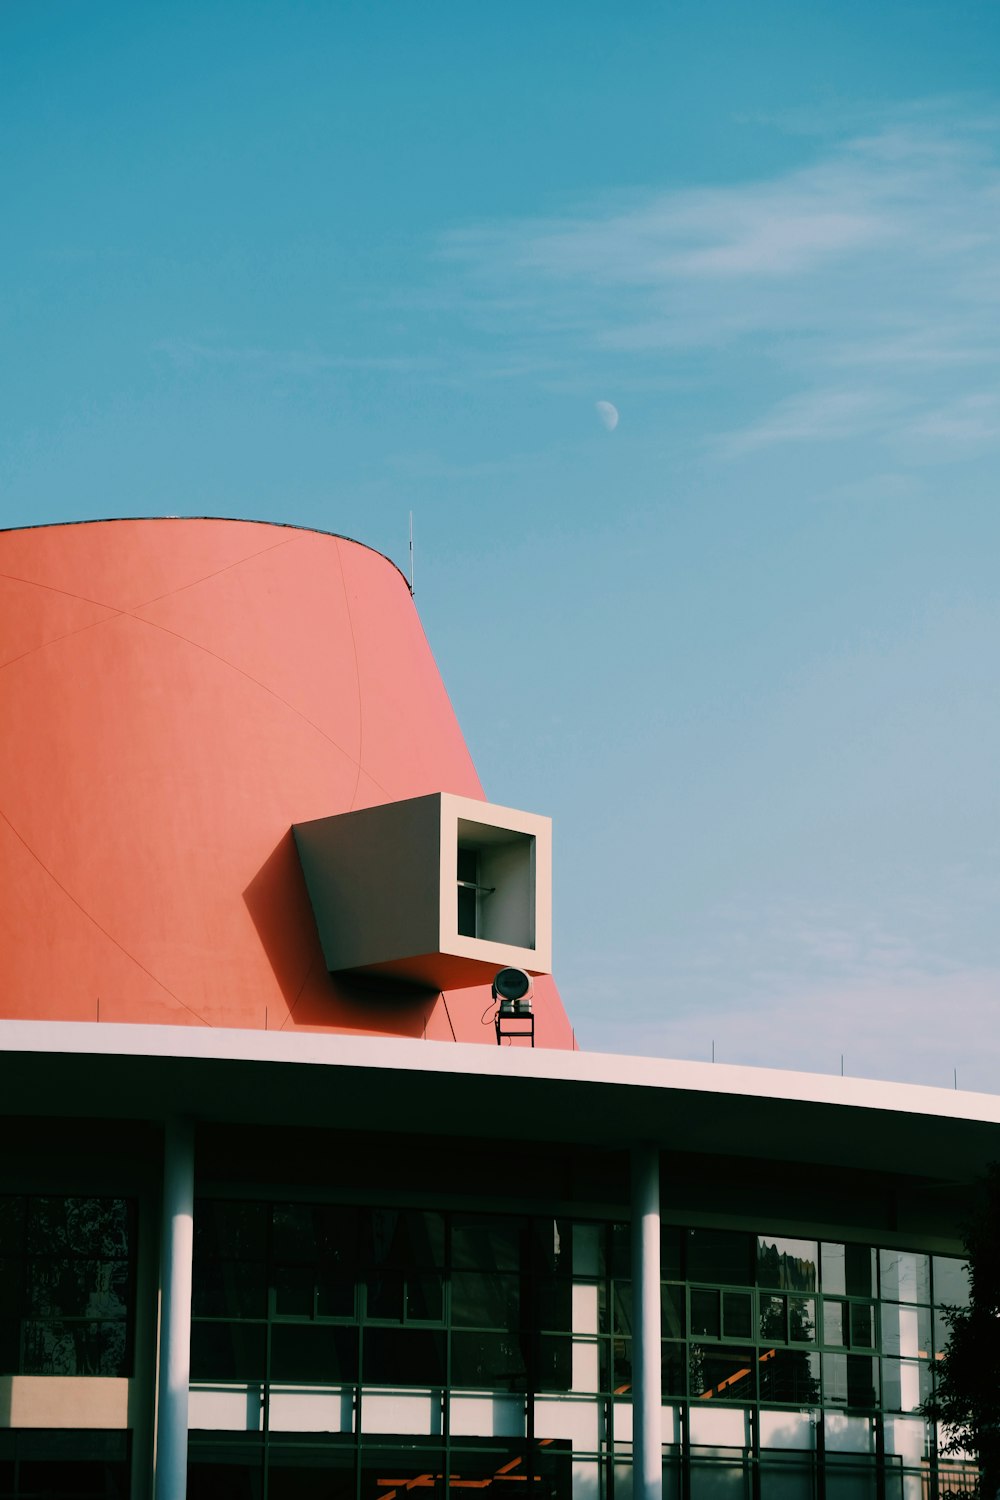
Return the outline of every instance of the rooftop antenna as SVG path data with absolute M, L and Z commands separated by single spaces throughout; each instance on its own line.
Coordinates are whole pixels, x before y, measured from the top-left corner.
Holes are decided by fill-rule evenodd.
M 413 514 L 412 509 L 409 513 L 409 590 L 412 598 L 414 594 L 414 551 L 413 528 Z

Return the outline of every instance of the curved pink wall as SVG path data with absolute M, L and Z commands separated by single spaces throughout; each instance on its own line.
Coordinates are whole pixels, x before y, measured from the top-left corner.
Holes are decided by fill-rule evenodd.
M 112 520 L 0 533 L 0 1015 L 14 1017 L 364 1032 L 490 1042 L 493 1032 L 480 1025 L 489 987 L 402 998 L 326 973 L 290 830 L 292 823 L 441 789 L 481 799 L 482 790 L 402 576 L 382 555 L 339 537 L 279 526 L 211 519 Z M 536 980 L 538 1044 L 571 1048 L 572 1034 L 553 982 Z

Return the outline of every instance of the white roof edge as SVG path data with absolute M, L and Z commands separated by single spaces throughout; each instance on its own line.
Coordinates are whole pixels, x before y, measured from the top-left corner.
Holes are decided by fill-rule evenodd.
M 126 1023 L 0 1020 L 0 1053 L 45 1053 L 88 1056 L 125 1056 L 378 1069 L 587 1084 L 773 1099 L 1000 1124 L 1000 1096 L 923 1085 L 744 1066 L 602 1053 L 520 1048 L 500 1049 L 483 1044 L 436 1042 L 393 1037 L 323 1033 L 298 1033 Z

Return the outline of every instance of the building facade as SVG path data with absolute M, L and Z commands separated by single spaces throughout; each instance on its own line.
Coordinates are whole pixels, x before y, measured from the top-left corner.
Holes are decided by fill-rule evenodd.
M 0 1184 L 0 1500 L 24 1496 L 373 1500 L 477 1490 L 582 1500 L 665 1495 L 681 1500 L 931 1500 L 971 1486 L 972 1466 L 940 1453 L 943 1436 L 922 1413 L 946 1341 L 942 1310 L 966 1297 L 960 1230 L 975 1179 L 997 1154 L 1000 1102 L 992 1096 L 761 1070 L 580 1053 L 550 973 L 547 821 L 485 800 L 401 576 L 384 558 L 340 537 L 242 522 L 156 520 L 42 528 L 0 535 L 0 712 L 0 864 L 4 886 L 0 1003 L 0 1093 L 6 1140 Z M 509 962 L 533 974 L 535 1044 L 496 1045 L 490 976 Z

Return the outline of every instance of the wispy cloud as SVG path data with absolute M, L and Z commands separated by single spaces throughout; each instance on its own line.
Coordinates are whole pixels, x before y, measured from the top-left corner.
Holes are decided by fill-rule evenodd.
M 727 456 L 757 446 L 868 435 L 883 442 L 920 436 L 957 445 L 1000 441 L 995 394 L 1000 385 L 1000 123 L 980 113 L 918 107 L 841 141 L 803 139 L 810 160 L 772 179 L 635 194 L 548 218 L 475 226 L 451 233 L 442 246 L 463 317 L 497 332 L 529 363 L 531 349 L 560 350 L 566 365 L 613 360 L 661 379 L 664 366 L 696 362 L 703 381 L 724 383 L 745 377 L 747 359 L 766 372 L 772 400 L 740 432 L 721 435 Z

